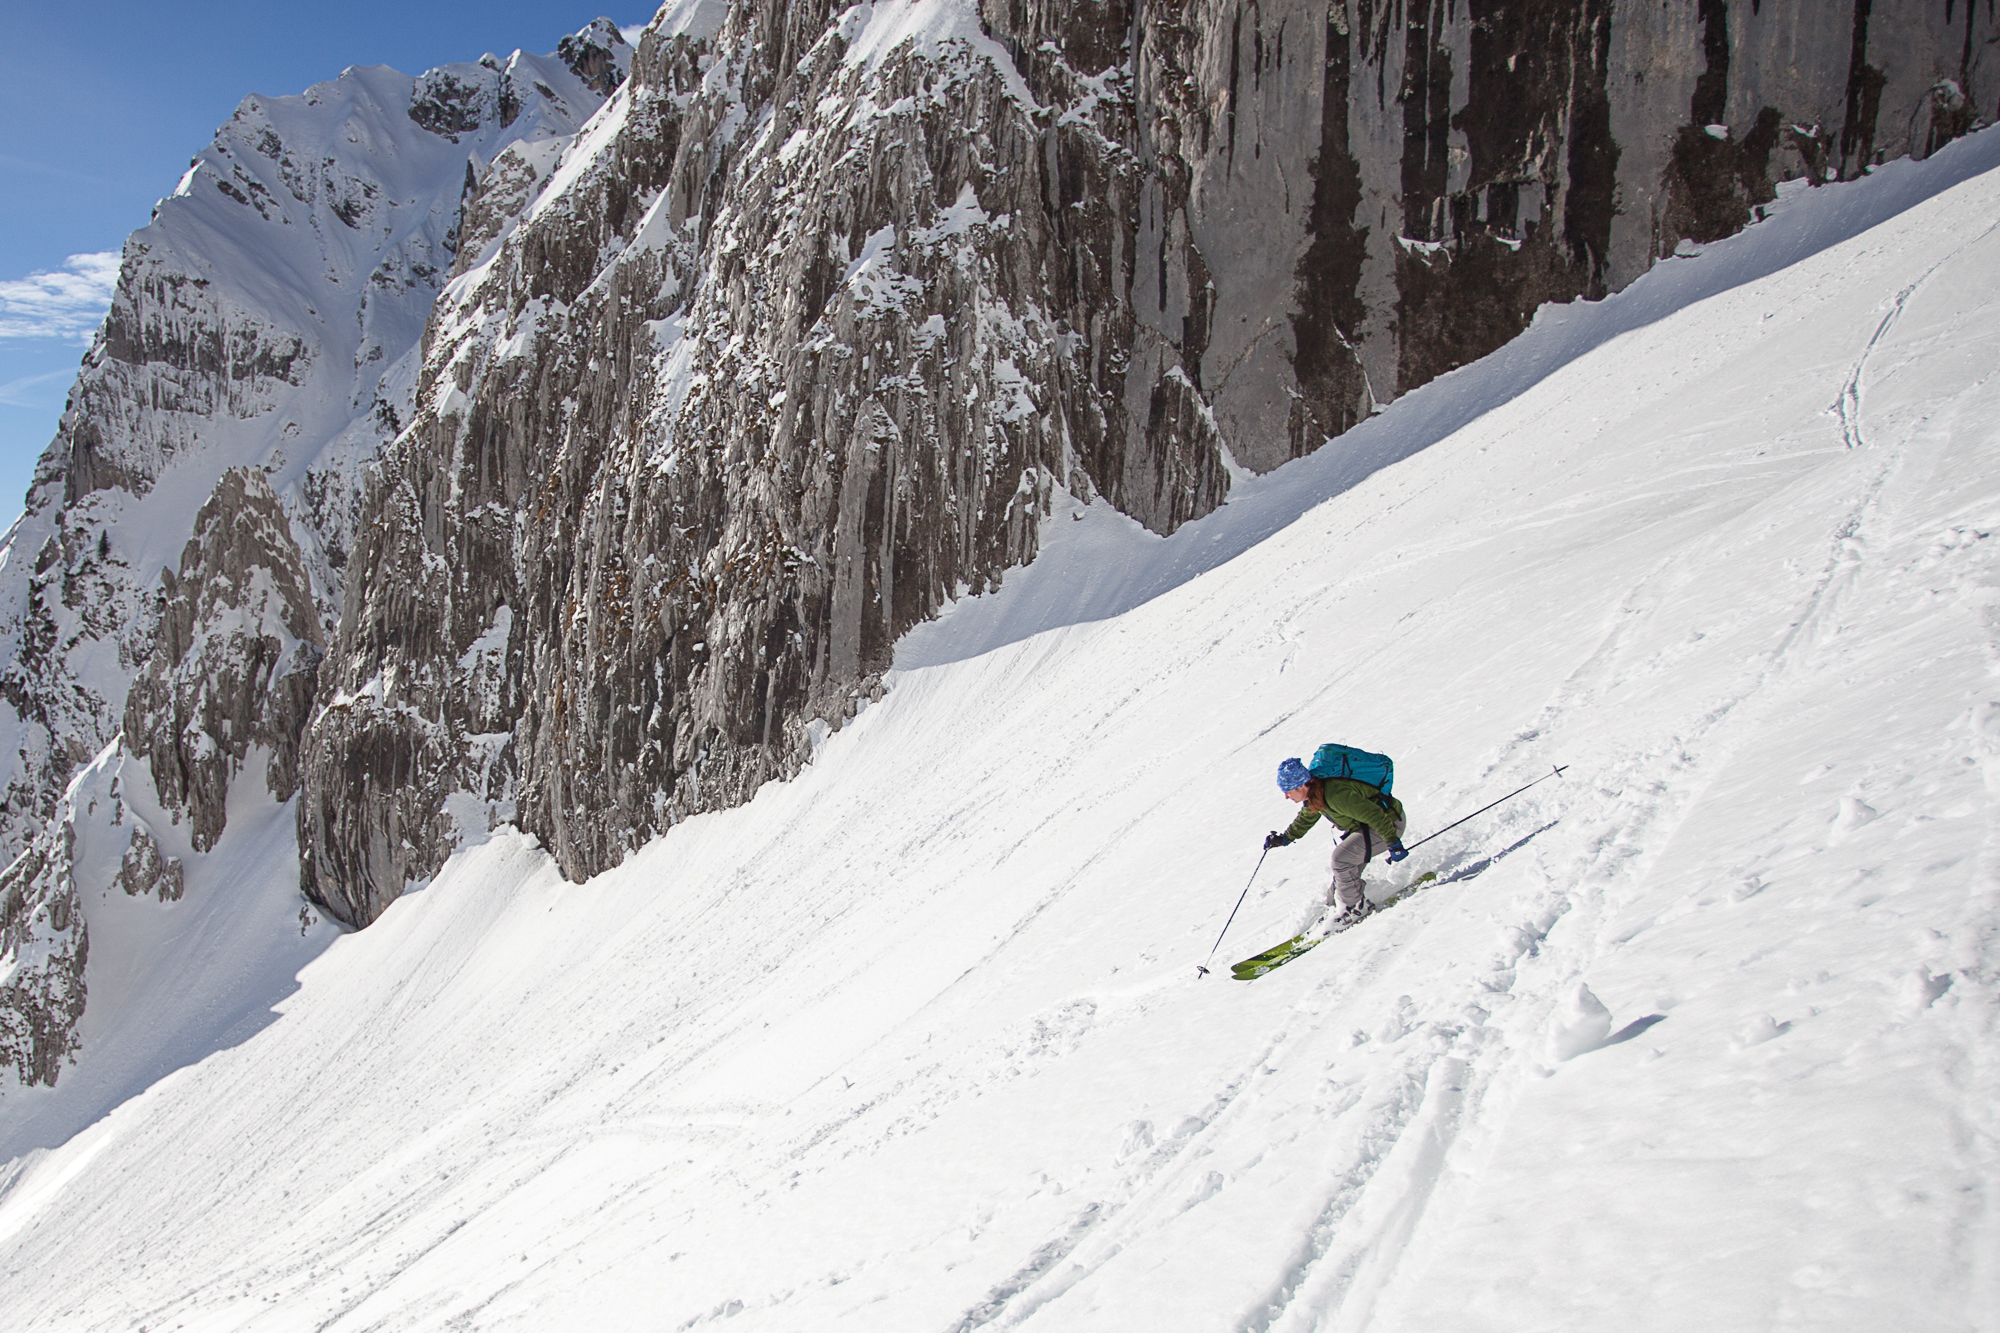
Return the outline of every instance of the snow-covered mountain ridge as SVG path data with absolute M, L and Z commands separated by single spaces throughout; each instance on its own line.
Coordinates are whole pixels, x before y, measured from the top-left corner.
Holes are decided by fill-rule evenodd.
M 794 780 L 680 824 L 603 876 L 567 883 L 552 855 L 505 829 L 308 964 L 263 1029 L 63 1133 L 70 1080 L 0 1108 L 16 1157 L 0 1195 L 0 1271 L 21 1327 L 801 1329 L 1992 1328 L 2000 1300 L 1995 1024 L 2000 1017 L 2000 753 L 1995 344 L 2000 332 L 2000 169 L 1984 169 L 1851 238 L 1625 333 L 1225 562 L 1122 613 L 904 672 Z M 1258 983 L 1195 978 L 1271 827 L 1291 813 L 1270 782 L 1276 760 L 1333 737 L 1392 751 L 1418 836 L 1562 762 L 1569 772 L 1372 877 L 1378 897 L 1424 868 L 1445 880 Z M 1237 958 L 1289 931 L 1324 881 L 1324 840 L 1269 855 L 1220 954 Z M 1228 539 L 1231 505 L 1162 541 L 1098 504 L 1059 521 L 1044 560 L 1173 560 L 1177 546 Z M 1377 431 L 1488 389 L 1482 362 L 1391 407 Z M 1695 268 L 1813 232 L 1754 229 L 1640 282 L 1620 303 Z M 1984 136 L 1854 187 L 1879 196 L 1991 149 Z M 1277 471 L 1263 485 L 1320 487 L 1330 453 Z M 1845 198 L 1786 199 L 1839 237 Z M 953 607 L 967 643 L 1008 592 Z
M 354 68 L 295 97 L 248 97 L 126 247 L 117 291 L 20 518 L 0 548 L 0 854 L 12 859 L 0 910 L 0 1068 L 33 1082 L 56 1078 L 85 998 L 86 927 L 68 864 L 78 832 L 56 816 L 72 777 L 126 732 L 158 779 L 174 841 L 190 853 L 212 845 L 229 810 L 228 791 L 252 743 L 277 750 L 265 799 L 289 800 L 298 778 L 295 754 L 325 642 L 337 622 L 348 554 L 355 541 L 363 471 L 410 415 L 425 319 L 455 257 L 463 196 L 496 155 L 517 142 L 543 154 L 568 140 L 629 66 L 630 49 L 604 20 L 569 40 L 567 57 L 514 54 L 408 76 L 384 67 Z M 176 579 L 202 601 L 202 618 L 175 622 Z M 193 542 L 197 513 L 238 532 Z M 275 616 L 259 579 L 284 587 L 288 612 Z M 272 623 L 245 637 L 235 619 Z M 256 494 L 278 506 L 234 504 Z

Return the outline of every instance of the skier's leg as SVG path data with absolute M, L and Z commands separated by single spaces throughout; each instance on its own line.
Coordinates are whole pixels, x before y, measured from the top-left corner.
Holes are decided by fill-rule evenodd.
M 1344 836 L 1336 846 L 1332 859 L 1333 880 L 1329 890 L 1328 904 L 1344 910 L 1359 904 L 1363 898 L 1363 870 L 1374 850 L 1374 841 L 1368 828 L 1364 826 Z

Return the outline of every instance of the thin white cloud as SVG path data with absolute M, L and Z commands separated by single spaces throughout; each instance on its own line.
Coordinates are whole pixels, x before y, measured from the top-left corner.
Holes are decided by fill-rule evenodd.
M 59 271 L 33 273 L 22 279 L 0 281 L 0 338 L 56 338 L 79 342 L 87 342 L 108 309 L 119 271 L 120 253 L 113 251 L 69 256 Z
M 75 369 L 61 369 L 18 378 L 0 385 L 0 406 L 46 410 L 52 406 L 61 407 L 69 383 L 77 377 Z

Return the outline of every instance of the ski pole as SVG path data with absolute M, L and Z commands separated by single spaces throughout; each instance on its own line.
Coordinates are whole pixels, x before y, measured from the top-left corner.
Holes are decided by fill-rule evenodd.
M 1269 848 L 1267 847 L 1260 856 L 1258 863 L 1245 887 L 1223 928 L 1211 950 L 1208 960 L 1212 962 L 1214 954 L 1226 932 L 1241 904 L 1247 897 L 1248 891 L 1262 865 L 1263 861 L 1268 854 Z M 1207 974 L 1208 970 L 1206 963 L 1198 966 L 1197 974 L 1198 978 Z
M 1485 812 L 1552 776 L 1558 776 L 1565 771 L 1567 766 L 1556 766 L 1552 774 L 1539 778 L 1510 793 L 1422 839 L 1417 843 L 1409 845 L 1405 850 L 1413 851 L 1425 843 Z

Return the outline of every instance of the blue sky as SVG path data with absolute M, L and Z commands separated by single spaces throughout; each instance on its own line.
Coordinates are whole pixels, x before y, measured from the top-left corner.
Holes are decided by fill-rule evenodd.
M 79 7 L 29 0 L 0 9 L 0 205 L 0 526 L 17 514 L 36 459 L 51 440 L 78 362 L 101 315 L 120 248 L 246 94 L 293 94 L 357 64 L 387 64 L 408 72 L 523 48 L 543 53 L 605 11 L 598 4 L 510 0 L 347 0 L 343 4 L 304 6 L 226 1 L 133 3 L 124 0 Z M 641 0 L 607 16 L 626 26 L 649 19 L 655 5 Z

